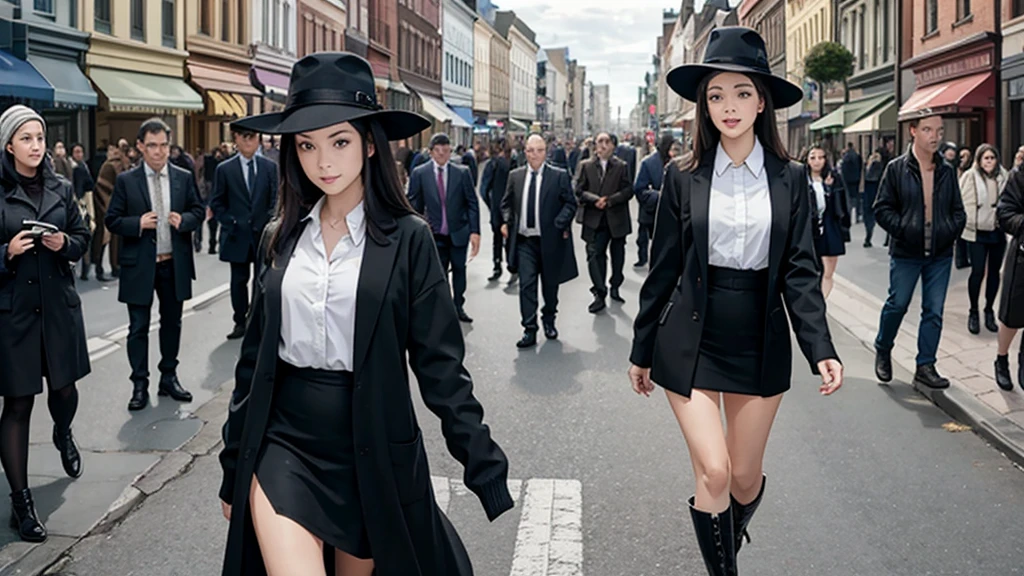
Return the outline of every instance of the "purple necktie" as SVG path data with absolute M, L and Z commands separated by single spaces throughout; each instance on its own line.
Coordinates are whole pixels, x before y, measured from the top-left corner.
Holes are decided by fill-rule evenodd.
M 437 185 L 439 193 L 441 206 L 441 222 L 440 235 L 448 235 L 448 225 L 446 213 L 446 192 L 444 184 L 443 172 L 444 168 L 442 167 L 438 167 L 437 178 Z

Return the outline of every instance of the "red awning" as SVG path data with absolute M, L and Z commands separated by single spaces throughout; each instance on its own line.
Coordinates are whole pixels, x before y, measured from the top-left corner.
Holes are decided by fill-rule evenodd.
M 908 100 L 899 110 L 899 122 L 927 115 L 957 112 L 975 108 L 990 108 L 994 106 L 995 83 L 993 74 L 986 72 L 920 88 L 914 92 Z

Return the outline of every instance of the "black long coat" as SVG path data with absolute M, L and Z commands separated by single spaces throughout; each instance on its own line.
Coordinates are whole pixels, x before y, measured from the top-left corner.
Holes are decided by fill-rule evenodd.
M 501 207 L 501 202 L 506 189 L 510 170 L 508 157 L 502 155 L 493 156 L 485 167 L 480 188 L 480 195 L 490 212 L 490 223 L 493 230 L 498 230 L 504 222 Z
M 44 190 L 39 209 L 22 188 L 6 154 L 0 153 L 4 158 L 0 168 L 0 367 L 0 396 L 24 396 L 42 393 L 43 348 L 45 349 L 50 389 L 59 389 L 80 379 L 91 372 L 80 297 L 77 293 L 71 263 L 81 258 L 88 248 L 90 233 L 81 218 L 70 182 L 57 175 L 46 161 L 39 167 L 44 171 Z M 31 251 L 7 260 L 7 244 L 21 229 L 23 220 L 38 220 L 56 225 L 66 236 L 65 247 L 54 253 L 37 241 Z
M 1000 195 L 997 207 L 997 217 L 1001 229 L 1012 237 L 1006 252 L 1003 271 L 1003 282 L 1000 299 L 999 320 L 1009 328 L 1024 328 L 1024 247 L 1024 184 L 1024 172 L 1013 172 Z
M 555 278 L 559 284 L 565 283 L 579 276 L 571 234 L 571 227 L 577 204 L 569 176 L 566 170 L 544 164 L 539 201 L 540 216 L 542 267 L 541 274 L 548 278 Z M 518 267 L 517 240 L 520 214 L 529 166 L 515 169 L 510 174 L 500 207 L 504 222 L 508 224 L 509 238 L 510 267 Z M 564 232 L 570 232 L 566 238 Z
M 640 293 L 640 309 L 634 324 L 634 338 L 630 360 L 633 365 L 651 368 L 651 379 L 665 388 L 688 397 L 692 390 L 707 301 L 709 208 L 714 157 L 711 153 L 694 172 L 684 172 L 673 162 L 668 165 L 654 231 L 650 271 Z M 812 237 L 807 181 L 803 166 L 795 162 L 784 162 L 766 150 L 764 167 L 768 176 L 772 216 L 770 237 L 769 284 L 762 367 L 762 392 L 765 397 L 784 391 L 790 387 L 792 354 L 788 331 L 791 320 L 800 347 L 813 372 L 817 374 L 817 362 L 831 358 L 838 359 L 828 328 Z
M 208 202 L 214 216 L 221 224 L 219 257 L 221 261 L 235 263 L 248 263 L 254 257 L 262 232 L 272 217 L 276 207 L 278 187 L 278 173 L 276 164 L 262 156 L 253 156 L 256 163 L 256 177 L 251 196 L 247 187 L 240 153 L 217 165 L 213 189 Z
M 596 155 L 580 164 L 580 175 L 576 184 L 576 193 L 582 217 L 579 221 L 583 226 L 583 239 L 589 241 L 601 222 L 602 214 L 606 216 L 612 238 L 623 238 L 629 235 L 632 231 L 629 201 L 633 196 L 633 181 L 630 176 L 627 165 L 620 159 L 614 156 L 609 158 L 604 177 L 600 176 L 600 159 Z M 593 205 L 602 197 L 607 197 L 607 206 L 602 210 Z
M 377 576 L 471 576 L 473 567 L 457 534 L 435 503 L 423 441 L 412 402 L 407 366 L 415 374 L 424 403 L 440 420 L 450 453 L 465 466 L 465 485 L 477 494 L 491 521 L 514 505 L 507 488 L 508 461 L 483 421 L 483 409 L 472 393 L 472 381 L 463 364 L 464 338 L 429 226 L 418 216 L 410 215 L 384 223 L 386 241 L 367 240 L 356 296 L 353 411 L 338 418 L 352 418 L 358 485 Z M 225 471 L 219 497 L 233 506 L 223 572 L 227 576 L 265 575 L 248 505 L 251 480 L 271 409 L 281 322 L 281 283 L 305 221 L 286 237 L 273 263 L 257 275 L 254 300 L 242 345 L 228 421 L 224 427 L 225 446 L 219 458 Z

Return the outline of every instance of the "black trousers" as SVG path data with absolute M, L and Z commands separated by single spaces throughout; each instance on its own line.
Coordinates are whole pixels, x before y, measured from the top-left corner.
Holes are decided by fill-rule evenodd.
M 452 245 L 450 236 L 434 235 L 435 240 L 442 267 L 446 275 L 451 271 L 451 278 L 450 282 L 453 293 L 453 299 L 457 308 L 461 309 L 465 302 L 465 293 L 467 284 L 466 263 L 468 250 L 468 246 L 457 247 Z
M 557 312 L 559 283 L 556 278 L 551 278 L 541 272 L 543 268 L 543 259 L 540 237 L 527 237 L 519 234 L 517 241 L 517 253 L 519 261 L 520 286 L 519 296 L 522 326 L 528 331 L 536 332 L 538 328 L 537 317 L 538 302 L 537 287 L 539 278 L 544 300 L 544 305 L 542 311 L 542 318 L 545 323 L 553 323 Z
M 638 226 L 636 244 L 638 248 L 638 260 L 641 265 L 647 263 L 649 259 L 649 250 L 650 240 L 653 234 L 653 226 L 645 223 L 638 222 Z
M 246 320 L 249 307 L 249 296 L 248 283 L 251 276 L 255 274 L 255 261 L 252 247 L 250 246 L 247 262 L 243 263 L 231 263 L 230 288 L 230 294 L 233 311 L 233 320 L 235 325 L 244 325 Z
M 501 225 L 496 226 L 492 224 L 492 258 L 494 265 L 494 270 L 500 270 L 503 259 L 503 254 L 507 249 L 505 239 L 502 235 L 501 230 Z
M 971 261 L 971 270 L 968 282 L 968 290 L 970 309 L 977 311 L 982 281 L 986 283 L 984 311 L 991 311 L 998 293 L 1000 282 L 1000 271 L 1006 247 L 1005 237 L 1001 229 L 993 232 L 977 232 L 979 241 L 967 243 Z
M 612 268 L 610 281 L 611 289 L 618 289 L 624 282 L 623 270 L 625 258 L 625 237 L 617 238 L 612 238 L 610 230 L 606 227 L 602 227 L 589 232 L 587 236 L 587 254 L 588 268 L 592 283 L 591 293 L 604 299 L 608 292 L 606 281 L 608 274 L 607 270 L 609 246 L 610 246 Z
M 216 218 L 212 218 L 207 221 L 209 231 L 209 249 L 214 250 L 217 248 L 219 223 Z
M 856 218 L 855 222 L 859 222 L 863 220 L 863 207 L 860 199 L 861 197 L 859 188 L 860 182 L 848 181 L 844 182 L 847 191 L 848 207 L 850 207 L 850 211 L 855 213 Z
M 181 336 L 183 301 L 178 300 L 175 291 L 175 277 L 173 259 L 156 264 L 155 292 L 159 301 L 160 326 L 159 331 L 159 339 L 161 358 L 158 366 L 161 374 L 161 381 L 176 376 Z M 131 370 L 131 380 L 136 386 L 145 387 L 149 383 L 148 351 L 150 320 L 152 306 L 128 304 L 129 320 L 129 333 L 127 339 L 127 349 Z

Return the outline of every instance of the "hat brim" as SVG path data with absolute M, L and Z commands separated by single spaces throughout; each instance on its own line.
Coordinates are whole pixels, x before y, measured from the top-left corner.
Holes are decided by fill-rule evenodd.
M 252 116 L 235 121 L 230 126 L 235 130 L 248 130 L 264 134 L 294 134 L 317 130 L 340 123 L 363 119 L 374 118 L 380 123 L 388 139 L 392 141 L 411 137 L 431 127 L 432 123 L 421 115 L 411 112 L 395 110 L 373 110 L 341 104 L 314 104 L 295 109 Z
M 798 86 L 780 77 L 762 72 L 742 65 L 718 64 L 711 65 L 705 64 L 687 64 L 675 68 L 668 73 L 666 81 L 671 89 L 685 99 L 693 102 L 697 101 L 697 89 L 704 77 L 710 74 L 720 72 L 733 72 L 750 75 L 755 75 L 765 81 L 772 98 L 773 105 L 777 110 L 787 108 L 801 101 L 804 96 L 803 90 Z

